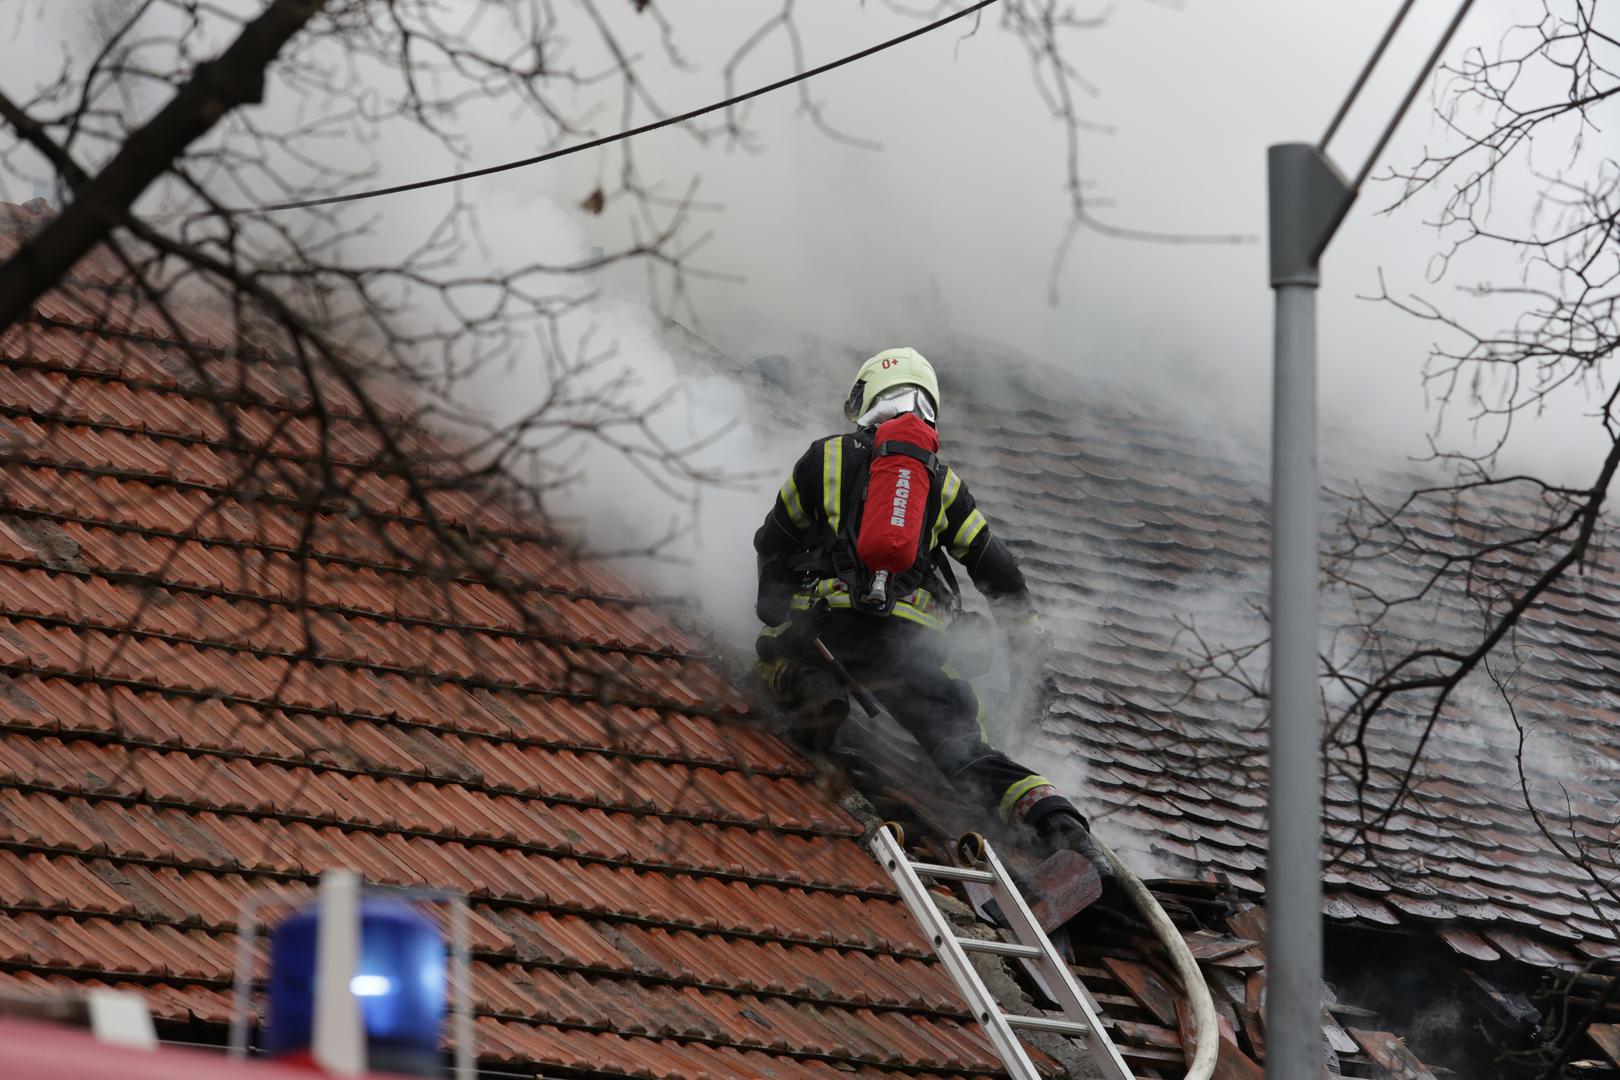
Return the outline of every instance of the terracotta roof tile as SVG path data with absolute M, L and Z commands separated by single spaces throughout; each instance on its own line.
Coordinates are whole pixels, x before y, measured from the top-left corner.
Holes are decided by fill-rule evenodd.
M 8 599 L 0 635 L 0 981 L 93 980 L 97 971 L 142 990 L 164 1018 L 224 1023 L 238 903 L 248 890 L 268 887 L 296 896 L 324 866 L 352 866 L 380 884 L 448 884 L 473 897 L 480 1055 L 513 1065 L 680 1077 L 992 1074 L 997 1064 L 874 863 L 857 845 L 858 827 L 812 783 L 807 765 L 774 738 L 730 722 L 748 710 L 693 639 L 609 570 L 569 555 L 542 524 L 452 493 L 438 510 L 486 537 L 512 581 L 544 616 L 536 626 L 484 581 L 435 581 L 396 553 L 434 550 L 396 480 L 365 474 L 356 487 L 387 520 L 378 531 L 330 506 L 312 516 L 307 558 L 292 552 L 304 523 L 290 487 L 264 473 L 228 492 L 240 463 L 208 388 L 246 382 L 237 420 L 247 438 L 265 440 L 290 475 L 306 467 L 317 432 L 274 361 L 208 360 L 202 376 L 139 309 L 116 315 L 136 336 L 117 339 L 47 320 L 93 325 L 104 309 L 94 298 L 53 293 L 37 321 L 0 339 L 0 466 L 8 480 L 0 513 L 0 572 Z M 332 440 L 339 458 L 365 470 L 377 443 L 339 404 Z M 621 684 L 601 701 L 577 670 L 609 671 Z M 223 344 L 230 324 L 192 312 L 184 317 Z

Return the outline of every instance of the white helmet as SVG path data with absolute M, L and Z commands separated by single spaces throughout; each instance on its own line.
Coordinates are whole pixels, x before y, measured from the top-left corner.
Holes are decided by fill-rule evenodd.
M 845 418 L 863 427 L 906 412 L 917 411 L 931 422 L 935 420 L 939 402 L 938 377 L 929 361 L 912 348 L 902 347 L 885 350 L 868 359 L 860 368 L 845 404 Z

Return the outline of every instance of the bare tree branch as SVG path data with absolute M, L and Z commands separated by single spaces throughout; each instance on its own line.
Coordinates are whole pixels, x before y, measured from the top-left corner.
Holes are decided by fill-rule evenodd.
M 0 332 L 11 326 L 37 299 L 120 224 L 126 222 L 134 202 L 197 140 L 234 108 L 263 101 L 265 71 L 287 43 L 324 7 L 322 0 L 274 0 L 217 59 L 198 64 L 170 102 L 147 124 L 130 135 L 113 159 L 90 182 L 78 185 L 74 202 L 0 267 Z M 32 144 L 39 146 L 44 130 L 11 101 L 0 98 L 0 115 Z

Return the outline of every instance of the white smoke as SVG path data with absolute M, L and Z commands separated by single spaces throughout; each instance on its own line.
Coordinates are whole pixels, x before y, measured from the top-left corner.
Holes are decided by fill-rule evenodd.
M 664 554 L 633 569 L 655 591 L 696 594 L 713 623 L 734 642 L 750 631 L 753 572 L 748 540 L 804 441 L 836 421 L 836 396 L 849 358 L 892 345 L 974 337 L 1002 341 L 1071 370 L 1119 381 L 1153 400 L 1194 401 L 1206 434 L 1262 439 L 1269 406 L 1270 309 L 1263 244 L 1213 247 L 1132 243 L 1084 234 L 1054 282 L 1051 262 L 1066 220 L 1061 134 L 1034 92 L 1024 50 L 989 17 L 978 32 L 933 35 L 811 83 L 831 122 L 885 144 L 881 153 L 847 146 L 805 123 L 792 93 L 757 101 L 744 118 L 767 151 L 753 156 L 669 130 L 637 142 L 640 164 L 675 196 L 693 174 L 723 210 L 698 225 L 716 230 L 700 261 L 743 282 L 693 282 L 698 331 L 738 365 L 775 355 L 787 369 L 814 368 L 787 403 L 763 412 L 748 380 L 700 364 L 648 303 L 639 281 L 598 280 L 596 298 L 567 317 L 569 340 L 594 326 L 598 345 L 615 344 L 618 357 L 604 370 L 633 372 L 632 400 L 651 401 L 677 388 L 651 433 L 679 445 L 731 424 L 727 435 L 696 452 L 695 464 L 747 474 L 732 488 L 704 488 L 692 514 L 614 453 L 587 452 L 577 463 L 582 480 L 557 500 L 596 548 L 635 548 L 661 537 L 672 521 L 689 526 Z M 1082 166 L 1113 221 L 1162 231 L 1265 234 L 1264 149 L 1272 141 L 1315 140 L 1383 26 L 1388 10 L 1264 0 L 1247 4 L 1133 5 L 1119 10 L 1108 27 L 1075 39 L 1073 60 L 1100 90 L 1086 112 L 1114 133 L 1086 138 Z M 1423 227 L 1427 203 L 1381 217 L 1391 184 L 1364 194 L 1329 251 L 1322 300 L 1322 395 L 1325 416 L 1348 434 L 1325 445 L 1325 457 L 1344 472 L 1423 451 L 1434 424 L 1419 377 L 1436 328 L 1357 298 L 1387 284 L 1391 293 L 1440 292 L 1504 271 L 1500 264 L 1456 266 L 1443 283 L 1429 278 L 1439 239 Z M 561 263 L 624 239 L 610 220 L 576 208 L 605 179 L 601 160 L 586 154 L 550 166 L 469 182 L 459 190 L 481 213 L 485 245 L 467 269 L 508 267 L 536 254 Z M 671 18 L 696 74 L 674 70 L 653 47 L 637 59 L 669 113 L 721 96 L 715 71 L 761 19 L 753 0 L 715 0 Z M 1357 162 L 1448 12 L 1418 11 L 1334 149 L 1341 162 Z M 916 25 L 875 6 L 831 3 L 800 8 L 807 62 L 838 55 Z M 468 161 L 481 164 L 531 153 L 553 135 L 537 119 L 469 103 L 456 117 Z M 483 371 L 463 389 L 468 405 L 499 421 L 531 407 L 547 383 L 538 352 L 509 369 Z M 1529 460 L 1558 479 L 1588 479 L 1591 446 L 1558 410 L 1514 436 Z M 367 204 L 379 218 L 375 251 L 414 246 L 449 202 L 437 191 Z M 450 170 L 457 162 L 429 139 L 402 134 L 377 146 L 379 177 L 391 182 Z M 1385 159 L 1405 164 L 1445 138 L 1421 97 Z M 794 62 L 781 41 L 736 72 L 738 87 L 770 82 Z M 1220 583 L 1176 597 L 1188 612 L 1250 612 Z M 52 49 L 17 49 L 22 64 L 5 81 L 48 78 Z M 1506 16 L 1480 9 L 1458 43 L 1494 41 Z M 1070 791 L 1086 788 L 1076 757 L 1042 761 Z M 1049 612 L 1054 622 L 1104 631 L 1094 610 Z M 1503 180 L 1503 205 L 1524 204 L 1522 181 Z M 1475 446 L 1467 425 L 1451 423 L 1444 434 Z
M 692 282 L 697 330 L 742 361 L 782 351 L 793 364 L 813 361 L 791 351 L 804 328 L 863 352 L 941 334 L 1005 341 L 1034 356 L 1163 396 L 1204 401 L 1212 427 L 1262 432 L 1269 400 L 1269 311 L 1264 244 L 1214 247 L 1133 243 L 1084 234 L 1054 282 L 1051 264 L 1065 219 L 1061 133 L 1032 88 L 1028 55 L 991 13 L 976 27 L 964 24 L 814 80 L 809 91 L 835 127 L 884 143 L 881 152 L 837 142 L 806 121 L 793 91 L 755 101 L 743 117 L 765 153 L 733 154 L 724 140 L 663 131 L 635 143 L 641 168 L 670 197 L 701 176 L 700 198 L 724 207 L 695 225 L 714 234 L 697 261 L 744 281 Z M 1248 5 L 1133 5 L 1114 12 L 1105 28 L 1068 38 L 1072 60 L 1097 90 L 1084 112 L 1106 130 L 1084 140 L 1082 166 L 1111 221 L 1172 232 L 1264 234 L 1264 150 L 1268 142 L 1316 137 L 1389 15 L 1348 5 L 1317 9 L 1269 0 Z M 1354 434 L 1328 455 L 1423 454 L 1433 423 L 1419 377 L 1435 329 L 1355 297 L 1377 290 L 1381 271 L 1393 295 L 1424 288 L 1439 239 L 1422 227 L 1429 205 L 1378 217 L 1393 188 L 1383 184 L 1365 194 L 1331 248 L 1323 297 L 1322 395 L 1327 415 Z M 595 217 L 570 208 L 607 179 L 601 158 L 586 156 L 467 183 L 459 191 L 485 215 L 486 237 L 526 239 L 490 252 L 490 265 L 609 248 L 624 237 L 612 214 Z M 669 112 L 718 97 L 718 70 L 762 19 L 749 0 L 717 0 L 670 18 L 690 72 L 669 65 L 650 21 L 621 13 L 646 84 Z M 1447 13 L 1418 10 L 1333 149 L 1349 165 L 1364 152 Z M 882 8 L 828 4 L 798 11 L 806 62 L 839 55 L 917 25 Z M 461 105 L 452 121 L 468 163 L 504 160 L 543 144 L 551 134 L 540 120 L 474 99 Z M 675 372 L 636 310 L 641 283 L 614 279 L 597 311 L 603 340 L 619 339 L 649 394 Z M 1562 480 L 1589 472 L 1584 426 L 1560 411 L 1514 437 Z M 459 163 L 432 140 L 400 127 L 374 146 L 379 177 L 391 181 L 446 171 Z M 438 220 L 448 202 L 444 191 L 365 204 L 380 236 L 407 246 Z M 73 41 L 79 21 L 42 10 L 15 30 L 37 39 L 7 82 L 48 79 L 57 60 L 41 24 Z M 718 541 L 730 500 L 717 498 L 692 553 L 722 581 L 735 577 L 737 549 Z M 1443 137 L 1422 97 L 1385 158 L 1403 164 Z M 785 38 L 776 38 L 733 72 L 736 88 L 771 81 L 794 63 Z M 1472 16 L 1458 44 L 1495 41 L 1508 16 L 1483 11 Z M 729 449 L 779 470 L 794 451 L 760 450 L 740 431 Z M 1440 292 L 1501 269 L 1458 267 Z M 636 521 L 649 515 L 633 484 L 622 502 Z M 1474 446 L 1462 415 L 1444 433 Z M 1496 196 L 1507 203 L 1523 195 L 1506 180 Z M 268 110 L 295 106 L 273 87 Z M 804 401 L 807 416 L 827 404 Z

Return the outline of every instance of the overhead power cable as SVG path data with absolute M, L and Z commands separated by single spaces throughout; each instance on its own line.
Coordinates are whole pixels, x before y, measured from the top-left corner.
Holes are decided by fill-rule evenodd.
M 1357 98 L 1414 4 L 1416 0 L 1405 0 L 1402 4 L 1333 118 L 1318 145 L 1318 151 L 1325 153 L 1328 145 Z
M 979 0 L 969 6 L 895 37 L 819 66 L 706 106 L 584 142 L 522 159 L 392 186 L 242 209 L 242 213 L 266 213 L 350 202 L 428 188 L 540 164 L 690 121 L 711 113 L 732 107 L 858 61 L 939 29 L 988 7 L 998 0 Z
M 1474 0 L 1461 0 L 1459 7 L 1397 108 L 1390 117 L 1372 150 L 1349 187 L 1352 201 L 1364 183 L 1421 89 L 1422 85 L 1441 58 L 1473 4 Z M 1329 142 L 1337 132 L 1416 1 L 1404 0 L 1332 119 L 1317 146 L 1317 151 L 1325 156 Z
M 1359 191 L 1422 87 L 1430 72 L 1437 65 L 1460 25 L 1473 5 L 1474 0 L 1463 0 L 1456 13 L 1411 85 L 1404 99 L 1392 116 L 1356 178 L 1352 187 L 1352 191 Z

